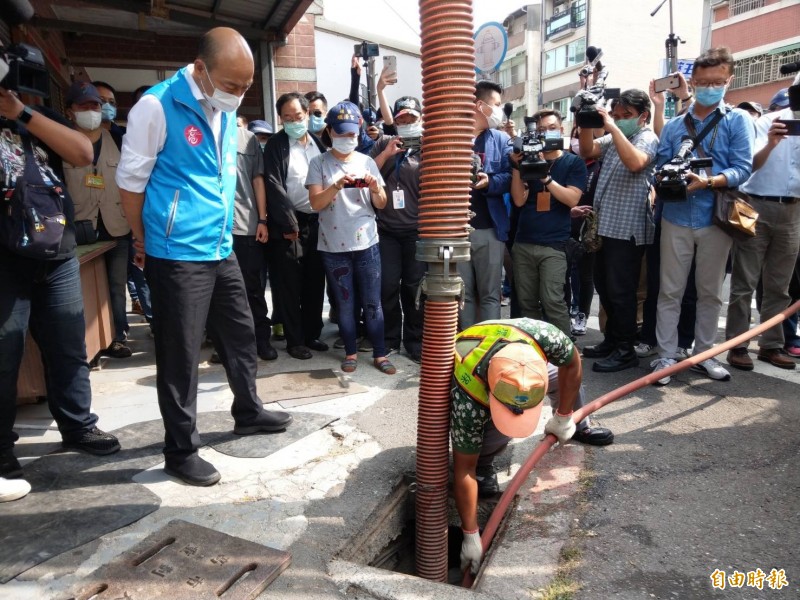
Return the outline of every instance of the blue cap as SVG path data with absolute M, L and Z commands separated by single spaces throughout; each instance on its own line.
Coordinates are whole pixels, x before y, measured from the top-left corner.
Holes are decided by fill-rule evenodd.
M 335 133 L 339 134 L 352 133 L 358 134 L 360 127 L 360 123 L 362 116 L 357 106 L 348 101 L 343 101 L 331 108 L 326 116 L 325 123 L 332 127 Z
M 788 88 L 783 88 L 776 93 L 773 97 L 771 101 L 769 106 L 771 110 L 777 109 L 781 109 L 785 108 L 789 106 L 789 101 Z
M 66 93 L 65 98 L 65 103 L 68 108 L 73 104 L 82 104 L 88 102 L 94 102 L 102 104 L 103 102 L 96 87 L 89 82 L 83 81 L 76 81 L 71 84 Z
M 249 122 L 248 127 L 249 131 L 255 134 L 264 134 L 271 135 L 275 132 L 272 127 L 269 123 L 264 120 L 255 120 Z

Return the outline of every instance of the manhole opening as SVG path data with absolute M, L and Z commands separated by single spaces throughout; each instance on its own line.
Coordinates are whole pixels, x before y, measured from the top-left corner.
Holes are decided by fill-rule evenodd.
M 353 562 L 408 575 L 415 576 L 416 498 L 415 491 L 416 485 L 414 473 L 407 473 L 395 487 L 389 496 L 369 517 L 364 528 L 351 539 L 342 551 L 338 554 L 338 558 Z M 460 525 L 460 521 L 452 495 L 448 501 L 448 584 L 461 585 L 463 575 L 460 569 L 460 554 L 463 535 Z M 482 529 L 497 504 L 497 498 L 488 500 L 480 499 L 478 507 L 478 520 Z

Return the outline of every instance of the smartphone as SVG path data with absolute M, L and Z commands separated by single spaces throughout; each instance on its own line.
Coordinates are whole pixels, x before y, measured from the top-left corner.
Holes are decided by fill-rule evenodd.
M 777 121 L 781 122 L 787 126 L 787 135 L 794 136 L 800 136 L 800 120 L 796 119 L 778 119 Z
M 386 71 L 397 73 L 397 65 L 396 56 L 392 55 L 388 55 L 383 57 L 383 64 Z
M 677 74 L 672 74 L 662 78 L 655 79 L 654 84 L 654 91 L 657 93 L 663 92 L 669 90 L 676 89 L 680 86 L 680 82 L 679 78 Z

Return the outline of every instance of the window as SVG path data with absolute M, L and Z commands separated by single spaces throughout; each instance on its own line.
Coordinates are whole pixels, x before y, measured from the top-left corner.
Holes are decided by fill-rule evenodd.
M 564 69 L 585 63 L 585 38 L 581 38 L 573 42 L 558 47 L 545 53 L 545 74 L 553 73 Z
M 585 25 L 586 21 L 586 0 L 578 0 L 571 5 L 572 27 L 579 27 Z
M 524 82 L 527 74 L 526 69 L 526 62 L 523 60 L 515 64 L 505 65 L 500 69 L 498 83 L 504 88 L 506 88 L 516 84 Z
M 792 76 L 780 74 L 779 69 L 782 65 L 800 60 L 800 48 L 790 50 L 773 54 L 763 54 L 736 61 L 734 67 L 734 79 L 730 89 L 737 89 L 761 84 L 773 81 L 777 79 Z
M 570 115 L 571 98 L 567 97 L 552 102 L 547 105 L 547 108 L 558 110 L 561 114 L 564 119 L 569 119 Z
M 765 4 L 765 0 L 730 0 L 730 11 L 729 13 L 731 17 L 763 7 Z

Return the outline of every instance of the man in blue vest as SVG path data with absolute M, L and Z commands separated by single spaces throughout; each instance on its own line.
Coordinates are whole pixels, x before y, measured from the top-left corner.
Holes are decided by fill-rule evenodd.
M 253 57 L 245 39 L 231 28 L 215 28 L 203 35 L 196 60 L 169 79 L 148 90 L 131 111 L 117 175 L 124 211 L 132 229 L 137 264 L 143 265 L 151 290 L 156 357 L 158 401 L 165 427 L 165 471 L 191 485 L 213 485 L 221 478 L 215 467 L 198 456 L 200 440 L 196 425 L 198 361 L 205 328 L 224 365 L 234 397 L 231 411 L 235 422 L 234 433 L 243 435 L 284 429 L 293 419 L 288 413 L 264 410 L 256 391 L 256 337 L 241 272 L 231 247 L 237 167 L 236 109 L 253 80 Z

